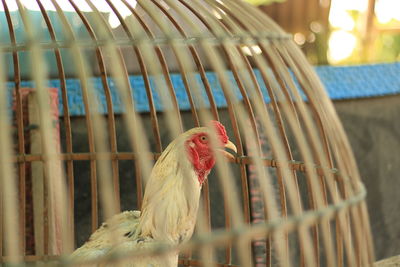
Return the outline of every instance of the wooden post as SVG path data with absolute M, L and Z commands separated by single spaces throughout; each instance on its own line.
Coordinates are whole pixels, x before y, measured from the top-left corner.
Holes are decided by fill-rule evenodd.
M 45 212 L 44 205 L 44 179 L 43 162 L 39 161 L 35 161 L 31 163 L 32 185 L 33 198 L 34 216 L 35 247 L 36 255 L 41 256 L 45 255 L 45 245 L 44 230 L 45 220 L 44 216 Z M 28 103 L 29 125 L 35 125 L 39 126 L 39 115 L 37 109 L 37 105 L 35 101 L 34 97 L 31 93 L 28 98 Z M 42 150 L 41 147 L 41 138 L 39 128 L 30 130 L 30 152 L 33 154 L 40 154 Z
M 59 255 L 62 250 L 61 243 L 60 218 L 59 213 L 63 211 L 56 211 L 53 204 L 55 195 L 55 191 L 48 187 L 48 178 L 55 179 L 60 177 L 46 177 L 43 161 L 36 161 L 31 164 L 33 198 L 34 216 L 35 244 L 36 254 L 40 256 L 48 254 L 53 255 Z M 36 127 L 30 131 L 30 150 L 32 154 L 42 154 L 42 143 L 40 131 L 40 120 L 36 97 L 36 95 L 33 91 L 28 97 L 28 104 L 29 124 Z M 54 136 L 56 136 L 57 151 L 60 152 L 60 134 L 58 120 L 59 113 L 58 108 L 58 90 L 52 87 L 49 91 L 51 100 L 50 101 L 51 112 L 54 123 Z
M 375 4 L 376 0 L 368 0 L 368 6 L 367 10 L 365 14 L 363 27 L 361 32 L 362 36 L 363 45 L 362 52 L 362 58 L 363 62 L 368 62 L 372 59 L 373 53 L 372 48 L 374 40 L 375 33 L 374 26 L 375 8 Z

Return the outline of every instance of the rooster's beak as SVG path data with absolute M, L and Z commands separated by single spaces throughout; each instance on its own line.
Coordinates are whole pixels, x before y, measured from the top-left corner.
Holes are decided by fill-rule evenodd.
M 235 156 L 228 152 L 222 149 L 218 149 L 218 152 L 221 152 L 223 156 L 224 155 L 227 158 L 233 160 L 235 160 Z M 227 148 L 234 151 L 236 153 L 237 153 L 237 149 L 235 145 L 230 141 L 228 139 L 228 141 L 224 146 L 224 148 Z

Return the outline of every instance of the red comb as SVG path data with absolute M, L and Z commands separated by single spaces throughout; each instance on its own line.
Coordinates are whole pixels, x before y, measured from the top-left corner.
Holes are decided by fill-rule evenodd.
M 225 128 L 220 122 L 213 120 L 211 122 L 214 126 L 216 130 L 216 132 L 221 139 L 221 141 L 225 144 L 227 143 L 229 138 L 228 137 Z

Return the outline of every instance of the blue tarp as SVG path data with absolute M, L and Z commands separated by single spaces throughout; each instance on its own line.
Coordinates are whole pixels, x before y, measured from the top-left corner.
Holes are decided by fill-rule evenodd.
M 371 97 L 396 94 L 400 94 L 400 63 L 338 67 L 327 66 L 315 67 L 316 71 L 326 88 L 331 99 L 335 100 Z M 76 116 L 85 114 L 80 83 L 78 79 L 67 79 L 68 101 L 71 115 Z M 138 75 L 129 76 L 137 111 L 141 112 L 145 112 L 149 111 L 148 101 L 142 76 Z M 180 74 L 171 74 L 171 79 L 178 101 L 179 106 L 181 110 L 190 110 L 189 100 Z M 208 72 L 207 77 L 211 86 L 216 103 L 218 107 L 226 107 L 226 101 L 220 84 L 215 73 Z M 92 78 L 88 80 L 98 94 L 99 100 L 102 106 L 102 112 L 106 111 L 106 99 L 102 83 L 100 78 Z M 123 111 L 122 103 L 118 95 L 114 81 L 110 78 L 108 82 L 112 96 L 114 112 L 118 114 Z M 160 98 L 155 90 L 153 90 L 154 101 L 157 110 L 163 110 Z M 48 87 L 60 88 L 60 80 L 49 80 Z M 254 71 L 264 93 L 266 89 L 258 70 Z M 23 81 L 20 87 L 34 87 L 33 81 Z M 14 82 L 7 82 L 7 88 L 11 91 L 14 87 Z M 241 97 L 238 88 L 234 86 L 233 91 L 240 99 Z M 60 115 L 63 112 L 62 99 L 60 98 Z M 269 102 L 268 94 L 265 93 L 264 101 Z M 233 75 L 229 72 L 228 77 L 233 81 Z M 203 89 L 204 100 L 207 100 Z M 151 84 L 154 85 L 154 81 L 151 78 Z M 199 84 L 202 84 L 198 75 Z M 61 94 L 61 89 L 59 89 L 59 97 Z M 232 81 L 232 85 L 237 84 Z

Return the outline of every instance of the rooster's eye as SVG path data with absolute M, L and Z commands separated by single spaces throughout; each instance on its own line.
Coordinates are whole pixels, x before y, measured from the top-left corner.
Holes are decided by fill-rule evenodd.
M 208 140 L 207 136 L 201 136 L 200 139 L 203 143 L 204 142 Z

